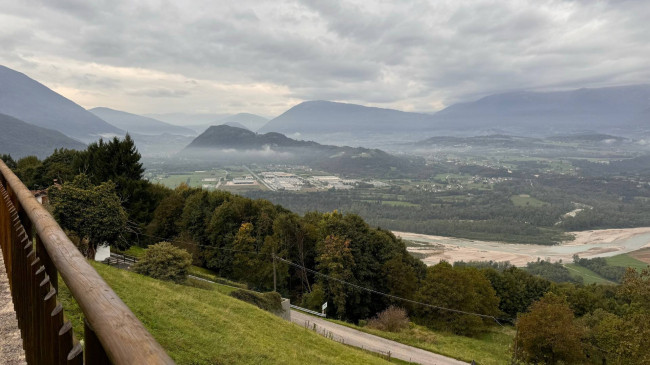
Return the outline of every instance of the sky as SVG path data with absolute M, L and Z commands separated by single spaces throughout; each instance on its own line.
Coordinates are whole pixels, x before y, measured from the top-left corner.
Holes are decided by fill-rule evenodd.
M 0 63 L 29 76 L 87 108 L 103 106 L 135 113 L 230 113 L 247 112 L 272 117 L 305 100 L 330 100 L 411 111 L 434 112 L 454 103 L 470 101 L 495 93 L 518 90 L 540 91 L 650 83 L 650 6 L 646 0 L 556 0 L 437 0 L 353 1 L 321 0 L 308 1 L 290 0 L 185 1 L 129 0 L 0 0 Z

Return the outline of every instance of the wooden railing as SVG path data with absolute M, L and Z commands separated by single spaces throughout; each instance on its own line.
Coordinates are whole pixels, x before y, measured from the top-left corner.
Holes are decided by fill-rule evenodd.
M 124 303 L 89 264 L 51 216 L 7 166 L 0 159 L 0 242 L 27 360 L 28 364 L 129 364 L 174 364 L 172 360 Z M 84 314 L 84 347 L 75 339 L 70 322 L 65 320 L 62 307 L 57 298 L 59 274 Z

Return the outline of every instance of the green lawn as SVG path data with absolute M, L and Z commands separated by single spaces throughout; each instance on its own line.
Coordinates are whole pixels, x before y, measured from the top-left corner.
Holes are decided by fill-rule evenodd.
M 131 256 L 138 258 L 140 258 L 144 255 L 145 249 L 145 248 L 133 245 L 126 250 L 124 251 L 117 251 L 118 253 L 122 253 L 126 255 Z
M 378 364 L 387 362 L 381 358 L 327 339 L 309 330 L 285 321 L 252 305 L 237 300 L 216 290 L 208 290 L 164 282 L 97 263 L 91 264 L 116 292 L 175 361 L 179 364 L 328 364 Z M 65 307 L 67 317 L 75 320 L 75 330 L 79 331 L 80 314 L 64 285 L 61 285 L 60 299 Z
M 547 205 L 547 203 L 530 196 L 526 194 L 522 194 L 518 195 L 515 195 L 510 198 L 514 205 L 517 206 L 525 206 L 538 207 L 542 206 Z
M 397 206 L 410 207 L 420 207 L 420 205 L 418 204 L 413 203 L 405 201 L 389 200 L 382 200 L 381 203 L 383 205 Z M 374 203 L 378 201 L 378 200 L 367 199 L 363 199 L 359 201 Z
M 584 280 L 584 284 L 593 284 L 591 283 L 600 284 L 615 284 L 615 283 L 604 278 L 598 274 L 584 267 L 571 263 L 563 265 L 571 272 L 572 276 L 581 276 Z
M 365 327 L 360 327 L 346 322 L 331 320 L 336 323 L 381 337 L 412 346 L 468 362 L 474 360 L 479 364 L 493 365 L 509 363 L 511 358 L 510 349 L 515 333 L 514 329 L 510 326 L 504 327 L 495 326 L 488 332 L 476 337 L 467 337 L 440 331 L 434 331 L 423 326 L 413 325 L 407 330 L 397 333 L 381 331 Z
M 634 258 L 627 254 L 618 255 L 606 258 L 607 263 L 613 266 L 630 267 L 640 271 L 641 270 L 648 267 L 648 264 Z

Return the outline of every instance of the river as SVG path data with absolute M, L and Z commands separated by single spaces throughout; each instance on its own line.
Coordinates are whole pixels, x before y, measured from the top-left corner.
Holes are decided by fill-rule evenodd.
M 450 262 L 463 261 L 508 261 L 515 266 L 525 266 L 526 262 L 534 261 L 538 258 L 555 262 L 562 260 L 564 262 L 571 262 L 574 253 L 584 258 L 605 257 L 613 256 L 638 250 L 645 247 L 650 247 L 650 227 L 643 227 L 639 228 L 595 230 L 588 231 L 570 232 L 575 236 L 575 240 L 552 246 L 484 241 L 393 231 L 395 235 L 413 243 L 409 251 L 418 252 L 425 258 L 421 259 L 430 266 L 442 260 Z

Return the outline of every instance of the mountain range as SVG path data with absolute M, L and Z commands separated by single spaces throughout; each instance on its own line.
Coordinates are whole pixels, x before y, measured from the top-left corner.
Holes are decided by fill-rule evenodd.
M 418 135 L 421 140 L 423 132 L 432 136 L 443 134 L 465 136 L 500 133 L 536 136 L 546 136 L 556 134 L 595 132 L 628 136 L 650 131 L 650 84 L 551 92 L 533 92 L 525 91 L 505 93 L 487 96 L 476 101 L 452 105 L 434 114 L 415 113 L 326 101 L 308 101 L 297 105 L 267 123 L 259 132 L 278 132 L 323 141 L 328 134 L 336 134 L 350 138 L 382 138 L 376 135 L 399 135 L 410 134 L 412 139 Z
M 38 82 L 21 73 L 0 65 L 0 113 L 6 114 L 23 121 L 44 128 L 56 130 L 68 136 L 84 142 L 89 142 L 97 139 L 102 136 L 124 135 L 124 131 L 110 124 L 86 110 L 72 101 L 64 97 Z
M 0 66 L 0 112 L 30 124 L 57 131 L 83 142 L 91 142 L 101 137 L 122 136 L 128 131 L 143 145 L 141 149 L 164 155 L 180 150 L 191 136 L 204 132 L 211 125 L 226 124 L 262 133 L 277 132 L 299 140 L 309 139 L 326 144 L 387 148 L 391 144 L 410 143 L 437 136 L 454 136 L 463 137 L 502 134 L 536 137 L 578 134 L 606 134 L 634 139 L 648 138 L 650 134 L 650 85 L 637 85 L 565 91 L 543 92 L 518 91 L 487 96 L 475 101 L 452 105 L 434 114 L 417 113 L 327 101 L 305 101 L 267 122 L 266 118 L 247 113 L 233 115 L 219 114 L 192 114 L 180 113 L 143 116 L 106 108 L 92 108 L 92 113 L 22 73 Z M 158 141 L 153 137 L 167 135 L 164 141 Z
M 103 107 L 98 107 L 89 110 L 90 112 L 109 123 L 129 133 L 135 133 L 143 135 L 150 135 L 171 134 L 185 136 L 195 136 L 196 132 L 188 128 L 171 124 L 151 118 L 139 115 Z
M 488 96 L 473 102 L 456 104 L 436 113 L 434 117 L 440 129 L 463 129 L 478 130 L 488 128 L 500 129 L 519 134 L 528 134 L 535 133 L 548 135 L 562 133 L 587 131 L 628 135 L 639 130 L 647 130 L 650 125 L 650 84 L 626 86 L 551 92 L 535 92 L 523 91 L 506 93 Z
M 70 138 L 57 131 L 36 126 L 25 122 L 4 114 L 0 114 L 0 149 L 0 154 L 11 154 L 13 158 L 19 158 L 30 155 L 35 155 L 41 159 L 51 154 L 56 148 L 79 149 L 77 150 L 85 149 L 86 145 L 80 142 Z

